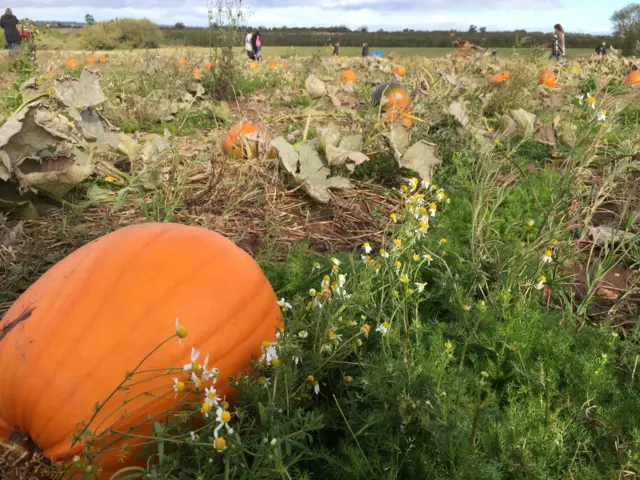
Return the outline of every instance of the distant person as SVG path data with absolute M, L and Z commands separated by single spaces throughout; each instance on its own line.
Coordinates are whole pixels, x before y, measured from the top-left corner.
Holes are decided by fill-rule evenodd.
M 606 56 L 607 47 L 606 46 L 606 42 L 603 41 L 600 45 L 596 47 L 596 52 L 601 60 L 602 59 Z
M 246 34 L 245 41 L 245 48 L 248 58 L 252 60 L 255 60 L 255 55 L 252 44 L 252 34 L 253 33 L 249 32 Z
M 369 47 L 367 42 L 364 42 L 362 46 L 362 56 L 365 57 L 369 56 Z
M 7 8 L 4 14 L 0 19 L 0 27 L 4 30 L 4 34 L 6 39 L 7 47 L 9 51 L 19 48 L 21 37 L 17 27 L 18 23 L 18 19 L 13 14 L 11 9 Z
M 332 55 L 335 56 L 339 56 L 340 44 L 340 42 L 336 42 L 334 45 L 334 49 Z
M 257 61 L 261 61 L 261 51 L 262 45 L 260 33 L 259 31 L 255 31 L 252 35 L 251 40 L 252 49 L 255 55 L 255 58 Z
M 559 55 L 562 57 L 566 57 L 565 34 L 563 27 L 559 24 L 555 24 L 554 29 L 555 33 L 558 35 L 558 39 Z

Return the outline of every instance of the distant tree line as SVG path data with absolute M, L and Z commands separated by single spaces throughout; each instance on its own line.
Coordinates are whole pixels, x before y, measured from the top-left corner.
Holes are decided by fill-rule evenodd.
M 551 33 L 539 32 L 528 32 L 524 30 L 508 31 L 490 31 L 471 25 L 468 31 L 417 31 L 408 29 L 393 32 L 381 30 L 370 32 L 364 27 L 356 31 L 343 27 L 319 28 L 285 28 L 247 27 L 248 31 L 259 30 L 264 45 L 281 46 L 312 46 L 319 47 L 331 44 L 339 41 L 342 46 L 361 46 L 364 41 L 373 47 L 437 47 L 444 48 L 454 46 L 456 41 L 463 43 L 467 41 L 476 45 L 490 47 L 537 46 L 552 43 Z M 186 46 L 207 46 L 209 41 L 208 28 L 185 27 L 182 23 L 172 27 L 162 27 L 165 43 Z M 593 48 L 601 42 L 613 43 L 615 37 L 573 33 L 567 32 L 566 37 L 566 48 Z

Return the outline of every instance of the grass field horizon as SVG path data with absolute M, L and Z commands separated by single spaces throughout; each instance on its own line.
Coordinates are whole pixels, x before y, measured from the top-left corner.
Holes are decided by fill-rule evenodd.
M 432 58 L 443 57 L 460 49 L 452 48 L 426 47 L 380 47 L 372 46 L 370 52 L 382 51 L 383 56 L 397 55 L 405 57 L 416 56 L 422 56 L 426 58 Z M 285 46 L 267 46 L 262 49 L 262 57 L 267 58 L 271 56 L 278 57 L 305 56 L 313 55 L 320 56 L 330 56 L 333 47 Z M 174 46 L 164 46 L 157 49 L 148 50 L 171 55 L 188 55 L 207 56 L 212 50 L 208 47 Z M 527 56 L 535 49 L 529 48 L 495 48 L 497 55 L 503 57 L 516 55 Z M 73 49 L 67 50 L 54 49 L 50 50 L 43 49 L 43 51 L 66 51 L 71 54 L 80 53 L 84 54 L 90 52 L 106 54 L 125 51 L 143 52 L 145 49 L 126 50 L 122 49 L 110 50 L 77 50 Z M 340 57 L 356 57 L 361 56 L 361 47 L 340 47 Z M 567 59 L 582 57 L 593 53 L 591 49 L 569 49 Z M 244 50 L 241 46 L 237 48 L 238 53 L 244 55 Z

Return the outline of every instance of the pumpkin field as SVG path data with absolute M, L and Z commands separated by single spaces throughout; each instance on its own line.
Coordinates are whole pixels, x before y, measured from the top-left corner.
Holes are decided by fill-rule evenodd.
M 0 479 L 353 479 L 635 479 L 640 472 L 640 240 L 640 75 L 637 58 L 581 56 L 548 63 L 546 49 L 494 56 L 488 51 L 462 47 L 443 56 L 328 57 L 320 54 L 273 56 L 254 62 L 229 50 L 76 52 L 41 51 L 35 61 L 24 51 L 0 60 Z

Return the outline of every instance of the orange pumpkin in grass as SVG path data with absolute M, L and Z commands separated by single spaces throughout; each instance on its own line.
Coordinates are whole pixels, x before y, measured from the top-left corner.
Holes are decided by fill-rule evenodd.
M 386 82 L 377 86 L 372 92 L 372 99 L 374 103 L 379 104 L 382 102 L 382 110 L 385 111 L 392 109 L 400 109 L 405 108 L 410 104 L 411 100 L 410 94 L 402 84 L 395 82 Z M 381 102 L 384 97 L 385 101 Z
M 98 61 L 103 64 L 106 63 L 107 63 L 107 59 L 106 55 L 102 54 L 101 53 L 98 57 Z
M 271 61 L 269 64 L 269 68 L 274 69 L 278 68 L 279 67 L 279 63 L 276 61 Z
M 624 81 L 624 85 L 640 86 L 640 71 L 636 70 L 633 70 L 635 71 L 631 71 L 628 75 L 627 74 Z
M 195 69 L 193 72 L 193 78 L 197 80 L 200 80 L 202 77 L 202 72 L 199 70 Z
M 209 61 L 205 63 L 205 69 L 210 72 L 215 64 L 215 62 L 213 62 Z
M 255 157 L 258 155 L 258 142 L 246 137 L 251 134 L 260 134 L 267 140 L 271 140 L 272 136 L 268 130 L 264 127 L 251 121 L 241 122 L 230 129 L 223 142 L 223 148 L 228 155 L 236 159 Z M 275 158 L 276 154 L 276 150 L 271 148 L 267 153 L 268 158 Z
M 549 70 L 544 70 L 541 75 L 539 79 L 539 84 L 544 85 L 548 87 L 553 87 L 556 83 L 556 77 L 553 71 Z
M 95 57 L 91 56 L 87 56 L 85 59 L 85 63 L 88 64 L 95 64 L 96 60 Z
M 499 84 L 503 83 L 509 79 L 511 74 L 510 71 L 503 71 L 496 74 L 490 78 L 490 82 L 494 84 Z
M 357 77 L 355 73 L 353 71 L 349 70 L 345 70 L 342 74 L 344 82 L 349 82 L 356 83 L 357 81 Z
M 78 61 L 74 58 L 69 58 L 66 62 L 66 66 L 69 68 L 75 68 L 79 65 Z
M 42 450 L 45 457 L 60 462 L 81 452 L 82 444 L 70 445 L 80 425 L 95 416 L 89 427 L 101 438 L 96 446 L 107 445 L 110 451 L 103 455 L 101 479 L 108 479 L 118 469 L 141 462 L 135 456 L 143 453 L 138 440 L 116 432 L 127 432 L 150 437 L 154 420 L 166 418 L 186 397 L 173 391 L 173 376 L 188 384 L 186 372 L 164 375 L 157 373 L 189 363 L 191 346 L 202 352 L 200 362 L 209 353 L 209 366 L 219 368 L 220 372 L 216 386 L 219 397 L 234 395 L 227 379 L 251 367 L 251 356 L 260 357 L 262 341 L 274 339 L 281 315 L 274 291 L 259 266 L 249 255 L 223 236 L 204 228 L 168 223 L 149 223 L 126 227 L 104 236 L 80 248 L 51 268 L 19 297 L 0 322 L 0 440 L 6 442 L 15 431 L 24 433 Z M 176 318 L 188 332 L 182 348 L 174 337 L 159 348 L 160 344 L 176 332 Z M 143 359 L 139 372 L 125 384 L 126 390 L 117 388 Z M 117 460 L 125 441 L 130 449 L 124 464 Z M 94 408 L 97 402 L 106 402 L 98 412 Z M 197 397 L 188 400 L 202 401 L 202 394 Z
M 178 60 L 178 64 L 182 66 L 186 66 L 187 65 L 187 61 L 186 58 L 182 57 L 181 56 Z
M 250 68 L 253 70 L 258 69 L 259 67 L 259 63 L 255 61 L 254 61 L 250 64 Z
M 396 66 L 392 71 L 392 73 L 397 75 L 402 76 L 406 75 L 406 68 L 403 66 Z

